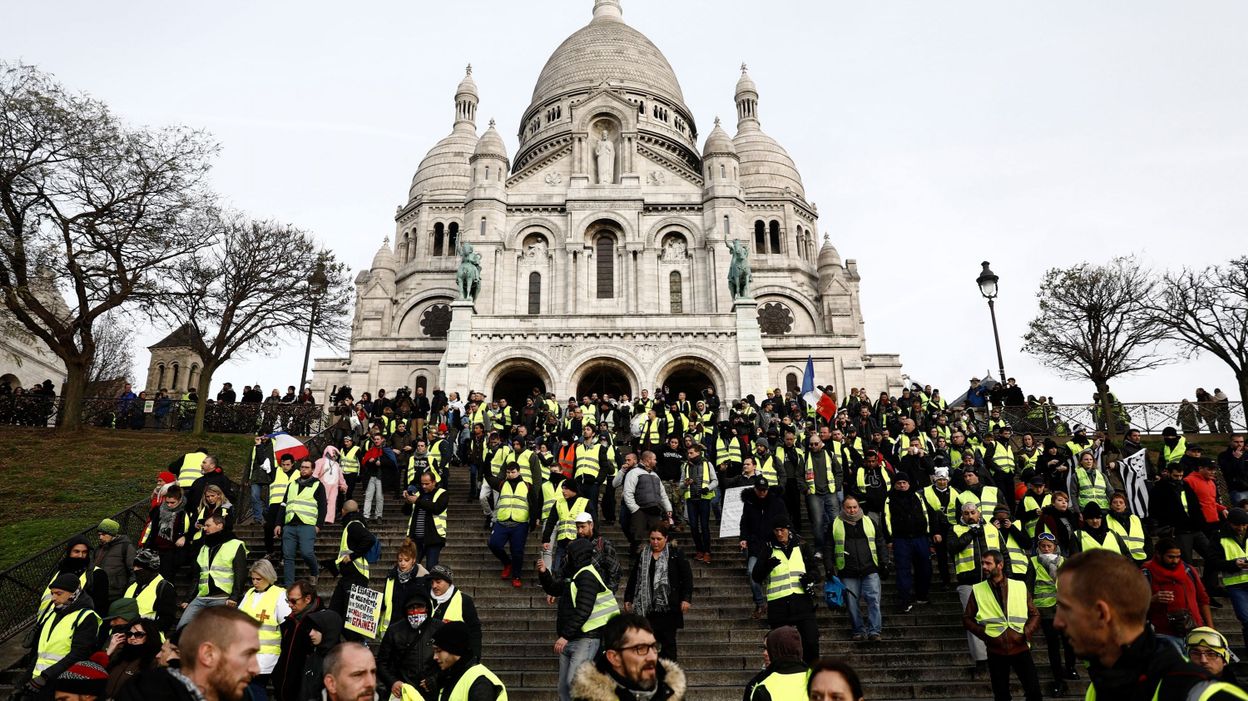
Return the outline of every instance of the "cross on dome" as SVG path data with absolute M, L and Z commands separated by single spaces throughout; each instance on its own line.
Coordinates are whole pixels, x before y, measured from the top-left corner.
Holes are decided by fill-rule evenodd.
M 472 73 L 472 65 L 470 62 L 466 67 L 466 75 L 471 75 Z

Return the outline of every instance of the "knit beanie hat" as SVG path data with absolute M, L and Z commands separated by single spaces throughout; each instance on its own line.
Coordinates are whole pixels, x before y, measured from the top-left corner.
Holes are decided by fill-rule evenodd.
M 771 631 L 766 638 L 765 646 L 772 664 L 782 659 L 802 659 L 803 655 L 802 641 L 798 630 L 793 626 L 782 626 Z
M 109 676 L 106 668 L 108 661 L 107 655 L 103 652 L 95 652 L 90 658 L 72 665 L 52 682 L 53 690 L 77 694 L 103 697 L 106 692 L 106 684 Z
M 110 519 L 103 519 L 100 523 L 97 529 L 97 532 L 116 537 L 120 532 L 120 525 L 116 520 Z
M 432 643 L 443 651 L 463 657 L 468 655 L 470 651 L 470 630 L 468 625 L 461 621 L 451 621 L 444 624 L 433 634 Z
M 72 593 L 78 591 L 80 587 L 80 581 L 78 576 L 68 573 L 62 573 L 55 578 L 47 588 L 60 590 Z
M 137 600 L 133 598 L 120 598 L 112 603 L 109 607 L 105 620 L 110 621 L 119 617 L 129 623 L 141 618 Z

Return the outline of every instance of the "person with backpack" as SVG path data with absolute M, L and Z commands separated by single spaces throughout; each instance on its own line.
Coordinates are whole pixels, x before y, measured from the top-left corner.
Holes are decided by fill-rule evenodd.
M 373 551 L 375 545 L 379 545 L 379 540 L 369 529 L 361 515 L 358 503 L 354 500 L 348 500 L 343 507 L 342 531 L 337 555 L 333 561 L 324 564 L 325 569 L 332 573 L 337 572 L 339 579 L 330 600 L 329 609 L 337 612 L 345 618 L 351 585 L 367 587 L 370 571 L 370 563 L 375 562 L 377 558 Z

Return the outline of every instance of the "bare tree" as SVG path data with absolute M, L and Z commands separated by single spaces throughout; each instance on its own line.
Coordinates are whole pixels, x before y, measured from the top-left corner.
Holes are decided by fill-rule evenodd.
M 113 310 L 97 319 L 94 329 L 95 351 L 90 367 L 89 382 L 94 383 L 108 382 L 122 378 L 130 382 L 134 375 L 134 335 L 132 327 L 126 325 L 124 318 L 117 310 Z
M 314 335 L 330 345 L 341 345 L 349 329 L 346 320 L 353 296 L 347 268 L 327 252 L 319 252 L 311 235 L 292 226 L 269 221 L 253 221 L 238 213 L 227 213 L 211 218 L 212 236 L 218 243 L 189 256 L 178 278 L 178 292 L 164 297 L 154 309 L 174 324 L 191 323 L 203 345 L 196 349 L 204 362 L 197 387 L 198 403 L 193 431 L 202 433 L 206 400 L 214 371 L 241 352 L 271 349 L 292 338 L 302 338 L 311 325 Z M 317 290 L 307 282 L 319 265 L 325 278 L 325 289 Z
M 1248 256 L 1241 256 L 1228 264 L 1211 266 L 1199 272 L 1186 268 L 1177 273 L 1167 273 L 1162 280 L 1157 301 L 1151 310 L 1155 321 L 1168 329 L 1172 338 L 1191 355 L 1204 351 L 1213 354 L 1229 366 L 1234 373 L 1242 401 L 1248 401 Z
M 1166 338 L 1166 328 L 1152 322 L 1150 311 L 1158 281 L 1131 257 L 1118 257 L 1104 265 L 1081 264 L 1065 269 L 1055 268 L 1047 271 L 1038 293 L 1039 313 L 1030 323 L 1022 349 L 1066 378 L 1089 380 L 1095 385 L 1107 426 L 1112 434 L 1116 424 L 1110 400 L 1109 382 L 1116 377 L 1152 369 L 1171 362 L 1172 358 L 1158 353 L 1158 344 Z
M 210 242 L 192 221 L 211 199 L 203 185 L 215 147 L 203 133 L 182 128 L 128 128 L 98 100 L 68 92 L 49 75 L 33 67 L 0 63 L 0 299 L 16 320 L 51 349 L 65 364 L 67 373 L 62 430 L 72 430 L 80 426 L 82 402 L 97 348 L 96 325 L 102 315 L 124 304 L 157 295 L 169 277 L 171 263 Z M 40 280 L 52 280 L 51 294 L 40 294 Z

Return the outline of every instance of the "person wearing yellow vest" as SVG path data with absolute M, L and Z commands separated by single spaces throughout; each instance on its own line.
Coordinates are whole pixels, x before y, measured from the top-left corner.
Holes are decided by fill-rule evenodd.
M 557 597 L 556 631 L 558 636 L 552 649 L 559 655 L 559 697 L 561 701 L 571 701 L 570 683 L 573 675 L 581 665 L 593 659 L 601 644 L 602 629 L 612 617 L 619 615 L 620 608 L 613 591 L 605 584 L 602 576 L 593 564 L 594 546 L 588 539 L 578 538 L 567 545 L 566 564 L 556 578 L 540 558 L 537 562 L 540 582 L 548 597 Z
M 472 656 L 469 643 L 470 633 L 467 626 L 460 622 L 452 622 L 442 626 L 433 633 L 432 640 L 433 659 L 439 670 L 437 677 L 437 701 L 506 701 L 508 697 L 505 685 L 497 676 Z
M 501 434 L 494 432 L 489 435 L 486 450 L 482 453 L 483 467 L 480 472 L 481 482 L 478 493 L 478 500 L 482 511 L 484 527 L 488 529 L 490 525 L 497 495 L 491 486 L 492 481 L 496 482 L 503 477 L 506 464 L 514 461 L 514 454 L 511 445 L 505 442 Z
M 524 551 L 532 518 L 530 513 L 529 484 L 521 477 L 519 465 L 513 461 L 506 465 L 504 479 L 491 479 L 491 485 L 499 495 L 493 519 L 492 531 L 487 544 L 489 549 L 502 564 L 501 579 L 510 579 L 513 587 L 520 588 L 523 584 L 521 575 L 524 558 Z
M 249 687 L 253 689 L 253 698 L 263 698 L 254 695 L 254 691 L 264 691 L 267 687 L 267 682 L 277 663 L 280 653 L 281 635 L 279 627 L 291 612 L 286 590 L 276 585 L 277 573 L 269 560 L 260 559 L 250 566 L 249 573 L 251 587 L 243 595 L 238 608 L 252 617 L 260 624 L 259 632 L 260 648 L 257 657 L 261 673 L 253 679 Z
M 819 436 L 811 436 L 804 458 L 803 482 L 806 494 L 807 510 L 813 534 L 816 552 L 822 552 L 825 545 L 827 532 L 831 522 L 840 511 L 840 497 L 837 493 L 845 491 L 840 484 L 842 466 L 837 457 Z
M 430 613 L 431 618 L 445 622 L 458 621 L 467 624 L 471 633 L 470 650 L 472 659 L 480 659 L 482 635 L 482 627 L 473 598 L 454 585 L 454 576 L 452 571 L 447 565 L 438 565 L 429 570 L 429 584 L 433 607 Z
M 161 631 L 165 633 L 172 631 L 177 621 L 178 604 L 176 590 L 172 583 L 166 580 L 159 574 L 160 566 L 160 557 L 154 550 L 142 549 L 137 552 L 133 567 L 134 581 L 123 593 L 124 598 L 136 599 L 140 617 L 154 620 Z
M 996 486 L 981 484 L 980 475 L 974 468 L 963 472 L 964 488 L 958 492 L 958 499 L 960 504 L 977 503 L 985 513 L 991 513 L 997 506 L 1002 504 L 999 490 Z
M 958 500 L 958 492 L 950 486 L 949 467 L 937 467 L 934 471 L 932 484 L 923 489 L 922 496 L 929 513 L 929 520 L 936 564 L 944 588 L 948 589 L 951 583 L 950 572 L 951 552 L 949 548 L 951 528 L 958 523 L 960 504 Z
M 354 491 L 361 475 L 361 459 L 364 453 L 363 449 L 355 443 L 354 437 L 348 435 L 343 437 L 339 460 L 342 468 L 343 476 L 347 484 L 347 491 L 344 498 L 349 500 L 354 498 Z
M 819 634 L 812 598 L 807 592 L 807 586 L 820 580 L 817 561 L 798 535 L 791 531 L 787 514 L 774 516 L 771 524 L 772 536 L 766 550 L 758 559 L 751 574 L 753 580 L 763 585 L 767 602 L 767 623 L 772 629 L 787 625 L 796 626 L 802 638 L 803 660 L 816 660 L 819 655 Z
M 1104 513 L 1100 506 L 1093 502 L 1087 505 L 1082 514 L 1084 523 L 1083 527 L 1077 530 L 1073 539 L 1073 552 L 1079 552 L 1094 549 L 1106 549 L 1125 556 L 1130 557 L 1130 550 L 1125 541 L 1105 523 Z
M 300 462 L 298 478 L 288 483 L 285 497 L 278 516 L 278 524 L 275 528 L 275 535 L 281 537 L 284 566 L 284 583 L 288 590 L 295 580 L 296 557 L 300 555 L 309 568 L 311 577 L 319 577 L 320 568 L 314 549 L 315 540 L 325 520 L 327 503 L 322 483 L 314 474 L 314 463 L 306 457 Z
M 989 524 L 984 524 L 979 504 L 972 500 L 961 504 L 959 522 L 952 527 L 949 547 L 954 559 L 957 590 L 962 606 L 971 598 L 973 586 L 984 580 L 981 565 L 983 553 L 992 550 L 1000 551 L 1001 543 L 998 530 Z M 983 641 L 968 631 L 967 636 L 969 652 L 977 672 L 987 671 L 987 654 Z
M 987 652 L 987 664 L 995 701 L 1011 700 L 1010 683 L 1011 670 L 1018 677 L 1026 701 L 1042 701 L 1042 694 L 1035 665 L 1030 648 L 1030 639 L 1040 624 L 1040 616 L 1024 582 L 1006 576 L 1006 562 L 1000 550 L 985 551 L 980 562 L 983 580 L 972 587 L 972 594 L 964 608 L 963 623 L 968 632 L 984 642 Z
M 1146 624 L 1153 593 L 1148 581 L 1128 558 L 1099 549 L 1076 554 L 1067 560 L 1058 574 L 1057 591 L 1058 605 L 1053 626 L 1068 637 L 1076 654 L 1087 663 L 1091 684 L 1085 696 L 1086 701 L 1166 701 L 1188 699 L 1199 701 L 1227 701 L 1248 699 L 1248 693 L 1231 685 L 1214 680 L 1206 671 L 1186 660 L 1175 646 L 1162 641 Z
M 218 513 L 207 519 L 196 559 L 198 571 L 198 585 L 193 599 L 187 604 L 177 627 L 181 629 L 191 622 L 202 609 L 217 606 L 238 606 L 248 582 L 247 550 L 245 544 L 225 528 L 225 520 Z
M 587 507 L 587 500 L 579 496 L 579 487 L 572 479 L 566 478 L 561 481 L 550 512 L 546 517 L 542 535 L 543 551 L 550 554 L 552 572 L 561 572 L 567 548 L 577 538 L 576 527 L 576 519 Z
M 1107 514 L 1106 523 L 1110 529 L 1119 535 L 1125 543 L 1129 551 L 1128 555 L 1140 565 L 1151 556 L 1151 540 L 1142 520 L 1128 510 L 1126 495 L 1121 492 L 1115 492 L 1110 499 L 1110 508 Z
M 575 450 L 575 466 L 573 478 L 579 486 L 580 494 L 588 503 L 586 510 L 592 516 L 597 518 L 600 486 L 610 477 L 612 470 L 611 462 L 614 451 L 610 447 L 599 442 L 596 427 L 587 421 L 582 430 L 582 440 Z
M 1036 540 L 1037 554 L 1031 557 L 1032 571 L 1028 588 L 1032 595 L 1033 602 L 1041 616 L 1041 628 L 1045 638 L 1050 670 L 1053 681 L 1050 691 L 1050 696 L 1063 696 L 1067 693 L 1066 680 L 1079 678 L 1075 669 L 1076 658 L 1068 640 L 1054 628 L 1053 621 L 1056 610 L 1058 572 L 1065 560 L 1059 553 L 1055 536 L 1050 533 L 1041 533 Z
M 1098 465 L 1095 457 L 1091 451 L 1084 451 L 1078 455 L 1078 466 L 1075 470 L 1076 493 L 1075 501 L 1080 511 L 1084 510 L 1088 504 L 1095 503 L 1103 510 L 1109 508 L 1110 485 L 1108 479 Z
M 1030 560 L 1028 553 L 1031 549 L 1031 539 L 1026 537 L 1020 529 L 1014 524 L 1008 508 L 999 504 L 993 511 L 992 518 L 992 526 L 998 530 L 999 546 L 1005 559 L 1005 572 L 1007 577 L 1021 581 L 1027 581 L 1030 568 Z
M 345 618 L 352 586 L 368 587 L 370 572 L 370 564 L 366 558 L 367 553 L 371 550 L 375 537 L 361 517 L 358 501 L 348 500 L 343 506 L 342 529 L 335 558 L 327 562 L 326 569 L 339 577 L 329 604 L 329 609 L 337 612 Z M 347 638 L 355 634 L 348 631 Z
M 189 489 L 194 482 L 203 475 L 203 464 L 208 455 L 204 448 L 200 447 L 195 450 L 173 460 L 168 466 L 168 470 L 177 476 L 177 485 L 184 490 Z
M 1044 508 L 1052 504 L 1053 495 L 1049 493 L 1043 476 L 1036 472 L 1030 479 L 1028 490 L 1024 494 L 1017 507 L 1015 520 L 1021 523 L 1029 538 L 1034 538 L 1036 534 L 1036 526 L 1043 513 Z
M 805 699 L 810 668 L 803 660 L 800 633 L 793 626 L 783 626 L 770 631 L 764 641 L 764 668 L 747 683 L 744 701 L 783 701 L 787 699 Z
M 1227 518 L 1219 533 L 1218 545 L 1212 549 L 1215 558 L 1205 567 L 1212 567 L 1221 573 L 1221 583 L 1231 601 L 1236 617 L 1248 635 L 1248 511 L 1238 507 L 1234 507 L 1229 510 Z
M 438 564 L 441 552 L 446 543 L 447 531 L 447 508 L 449 501 L 449 494 L 437 484 L 432 474 L 427 472 L 420 476 L 420 487 L 409 486 L 404 494 L 404 513 L 410 514 L 407 534 L 417 546 L 418 561 L 425 560 L 427 566 L 431 569 Z
M 59 574 L 52 582 L 49 588 L 51 593 L 50 605 L 37 616 L 32 639 L 33 666 L 24 684 L 24 690 L 31 698 L 50 699 L 52 684 L 72 665 L 88 658 L 97 648 L 96 640 L 102 618 L 93 610 L 94 603 L 89 594 L 83 591 L 78 577 L 72 574 Z
M 299 477 L 293 456 L 285 453 L 279 460 L 272 482 L 269 486 L 269 495 L 264 520 L 264 538 L 265 550 L 268 555 L 273 556 L 280 554 L 280 548 L 275 535 L 275 530 L 279 522 L 279 515 L 282 511 L 282 505 L 285 499 L 288 485 Z
M 258 523 L 263 521 L 266 502 L 264 498 L 264 489 L 273 482 L 274 474 L 277 469 L 277 462 L 274 456 L 273 441 L 262 431 L 255 436 L 244 484 L 250 484 L 252 519 Z
M 947 525 L 943 516 L 929 508 L 920 494 L 912 489 L 910 474 L 897 471 L 885 504 L 882 522 L 885 537 L 889 543 L 896 567 L 897 581 L 901 607 L 904 612 L 912 611 L 914 604 L 924 605 L 928 603 L 932 574 L 930 547 L 933 534 L 943 533 Z
M 1167 471 L 1170 465 L 1179 463 L 1187 451 L 1186 439 L 1172 426 L 1166 426 L 1162 432 L 1162 443 L 1156 468 L 1157 474 Z
M 880 607 L 881 591 L 880 572 L 887 569 L 889 551 L 886 544 L 884 527 L 877 528 L 874 522 L 863 510 L 858 499 L 848 494 L 843 501 L 840 515 L 834 520 L 831 527 L 833 560 L 829 573 L 840 577 L 850 598 L 847 603 L 852 627 L 852 639 L 858 643 L 864 640 L 877 641 L 881 640 L 882 622 Z M 866 620 L 864 621 L 861 608 L 864 604 L 866 608 Z M 817 659 L 817 654 L 806 660 L 808 664 Z
M 69 574 L 77 578 L 80 586 L 93 603 L 96 611 L 101 617 L 108 612 L 109 600 L 109 580 L 104 570 L 92 564 L 92 555 L 89 543 L 84 536 L 74 536 L 66 544 L 64 554 L 49 578 L 47 587 L 43 591 L 36 617 L 42 615 L 52 604 L 51 584 L 62 574 Z

